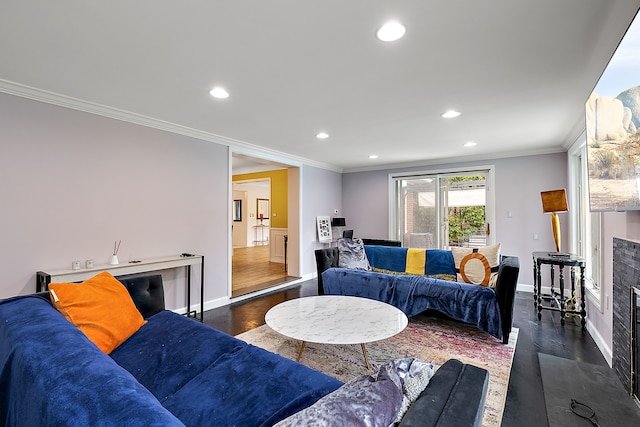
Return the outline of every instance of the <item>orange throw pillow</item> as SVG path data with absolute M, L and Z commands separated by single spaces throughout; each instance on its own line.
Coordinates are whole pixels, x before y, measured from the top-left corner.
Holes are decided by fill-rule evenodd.
M 49 284 L 50 296 L 54 306 L 66 318 L 77 327 L 97 346 L 106 354 L 110 353 L 138 330 L 146 322 L 136 307 L 125 286 L 107 272 L 103 272 L 81 283 L 55 283 Z

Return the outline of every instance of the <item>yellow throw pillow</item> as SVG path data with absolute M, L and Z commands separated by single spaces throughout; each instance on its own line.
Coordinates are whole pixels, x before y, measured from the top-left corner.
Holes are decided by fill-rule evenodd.
M 497 244 L 491 246 L 481 247 L 476 249 L 472 248 L 463 248 L 453 247 L 451 248 L 454 259 L 458 282 L 475 284 L 494 288 L 497 280 L 497 273 L 499 265 L 501 244 Z
M 81 283 L 53 283 L 49 285 L 51 299 L 55 308 L 77 327 L 97 346 L 105 353 L 109 354 L 132 335 L 146 322 L 136 307 L 125 286 L 107 272 L 103 272 Z

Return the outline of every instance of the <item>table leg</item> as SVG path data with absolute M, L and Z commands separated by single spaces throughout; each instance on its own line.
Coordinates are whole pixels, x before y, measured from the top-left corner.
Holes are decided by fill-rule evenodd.
M 586 298 L 585 293 L 585 267 L 581 265 L 580 270 L 580 283 L 581 301 L 580 310 L 581 320 L 582 332 L 585 333 L 586 331 L 586 315 L 585 302 Z
M 363 353 L 365 361 L 366 366 L 370 371 L 371 367 L 368 358 L 364 343 L 362 343 L 361 346 Z
M 533 290 L 534 308 L 534 312 L 536 308 L 537 310 L 537 298 L 538 290 L 537 292 L 538 286 L 538 273 L 537 266 L 535 258 L 534 257 L 533 268 L 534 287 Z
M 538 320 L 541 320 L 542 315 L 541 314 L 543 308 L 542 303 L 542 297 L 541 282 L 542 278 L 541 273 L 541 266 L 539 260 L 536 263 L 537 273 L 536 277 L 537 283 L 537 308 L 538 312 L 537 314 Z
M 301 346 L 299 350 L 298 355 L 296 361 L 299 362 L 301 358 L 303 351 L 305 347 L 306 343 L 305 341 L 302 341 Z
M 560 301 L 561 324 L 562 325 L 564 326 L 566 313 L 565 307 L 564 288 L 565 284 L 564 273 L 564 265 L 560 265 L 559 267 L 559 271 Z

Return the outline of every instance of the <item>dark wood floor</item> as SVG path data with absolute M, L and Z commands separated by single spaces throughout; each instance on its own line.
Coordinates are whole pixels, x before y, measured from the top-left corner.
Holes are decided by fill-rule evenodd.
M 517 292 L 514 313 L 514 326 L 520 329 L 510 380 L 502 426 L 507 427 L 543 426 L 547 425 L 546 413 L 537 353 L 539 352 L 607 367 L 606 361 L 589 335 L 582 333 L 579 325 L 572 319 L 568 319 L 564 326 L 560 325 L 559 313 L 543 311 L 542 321 L 538 321 L 534 310 L 532 293 Z M 317 295 L 317 280 L 310 280 L 282 291 L 205 312 L 204 322 L 233 336 L 264 324 L 264 315 L 272 306 L 289 299 L 313 295 Z

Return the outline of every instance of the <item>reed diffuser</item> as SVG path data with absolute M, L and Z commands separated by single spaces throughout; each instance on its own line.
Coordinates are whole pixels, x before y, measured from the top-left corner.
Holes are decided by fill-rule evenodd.
M 114 265 L 118 265 L 119 263 L 118 256 L 118 252 L 121 244 L 121 240 L 114 242 L 114 247 L 113 254 L 109 263 L 109 264 Z

